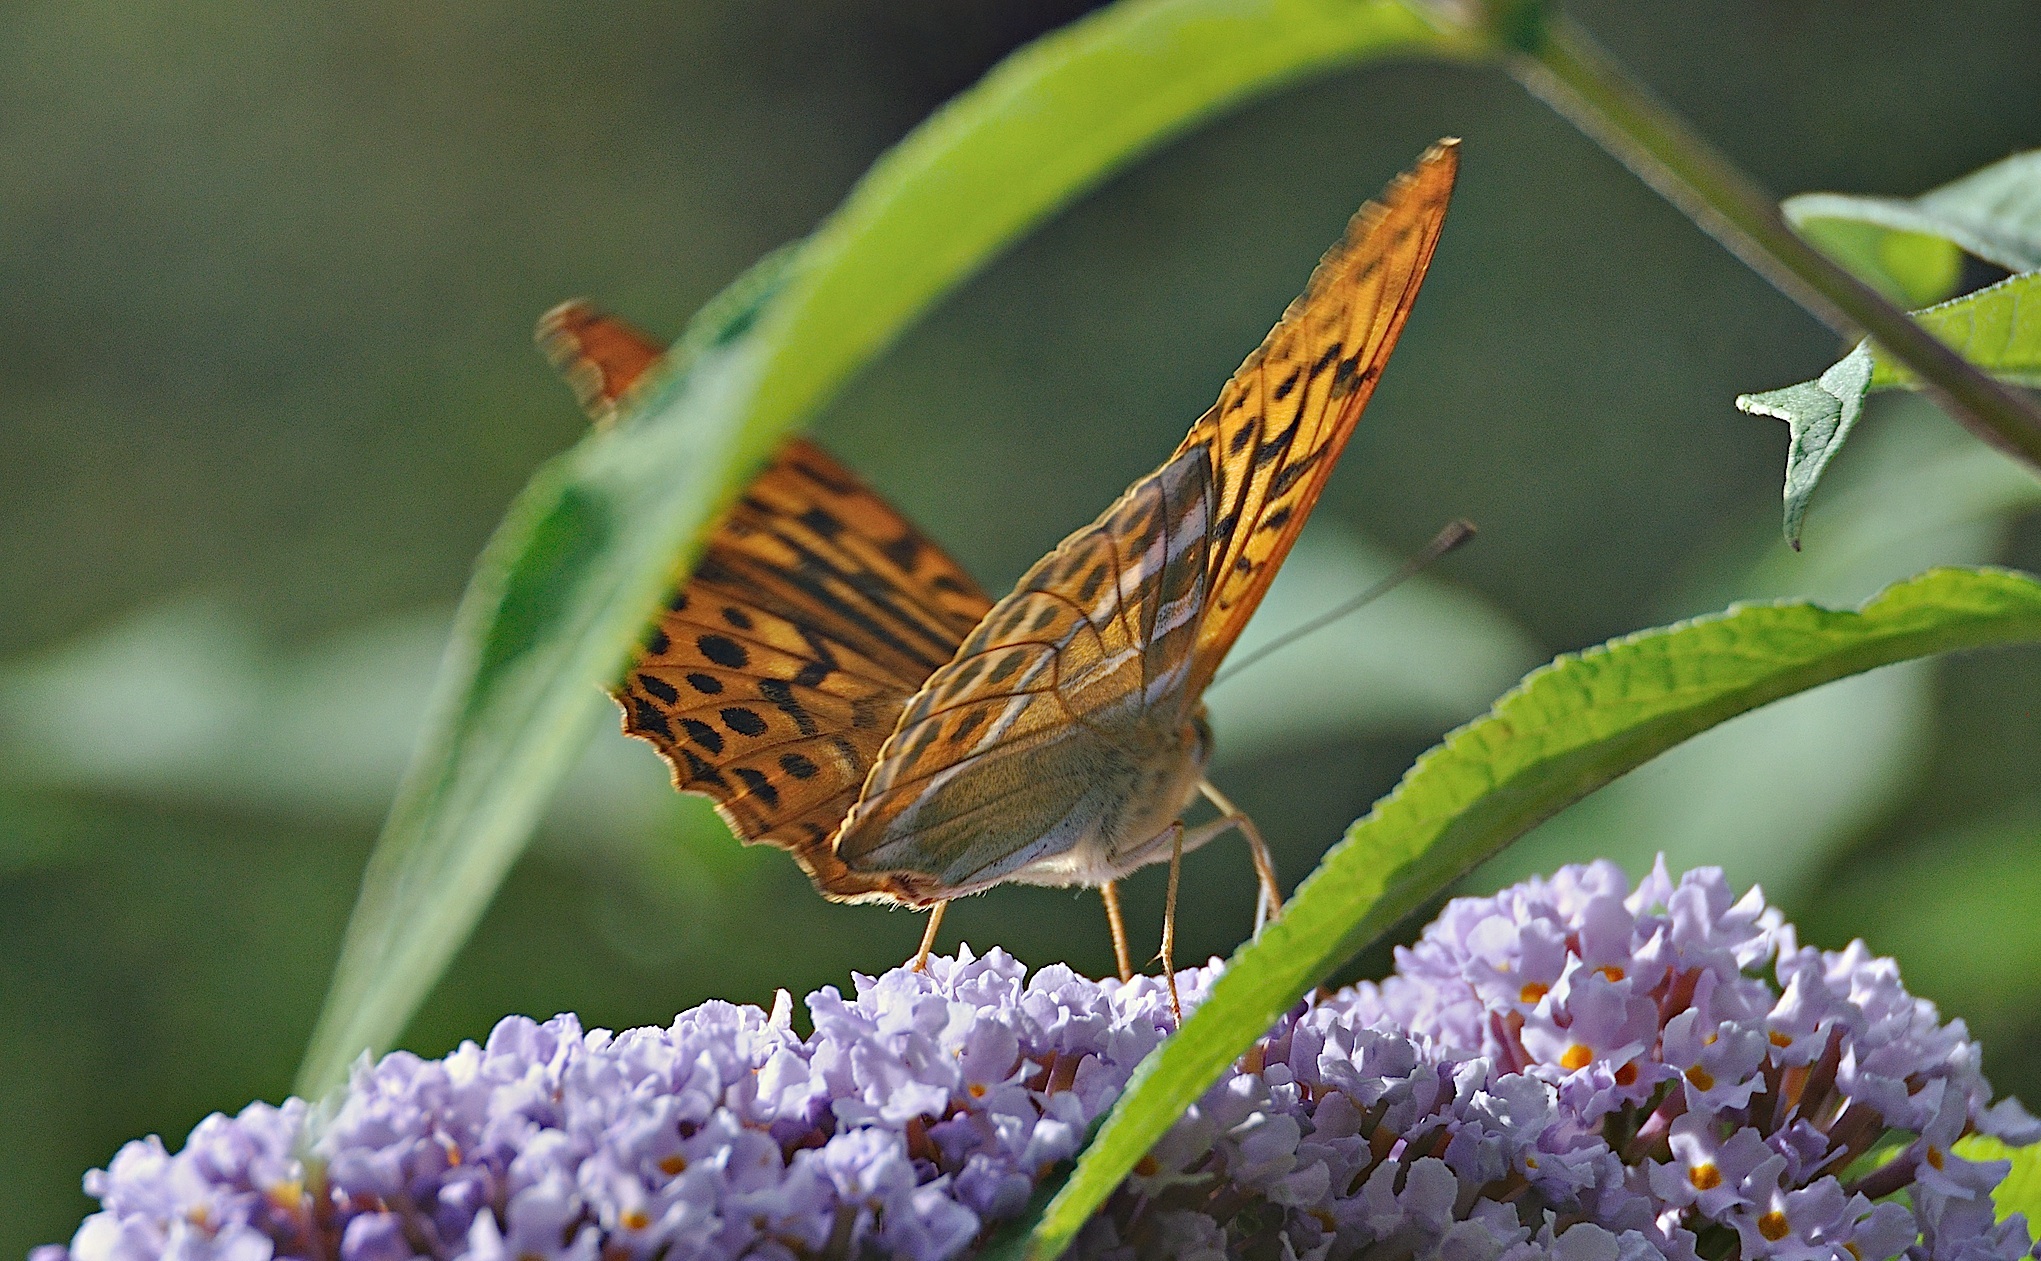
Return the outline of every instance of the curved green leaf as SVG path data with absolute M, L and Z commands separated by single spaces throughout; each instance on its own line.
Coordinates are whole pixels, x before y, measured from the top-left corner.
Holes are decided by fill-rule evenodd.
M 1562 807 L 1703 729 L 1782 697 L 1881 665 L 1954 649 L 2041 640 L 2041 580 L 2008 571 L 1946 569 L 1896 584 L 1853 613 L 1799 603 L 1751 605 L 1620 639 L 1537 670 L 1484 717 L 1461 729 L 1418 760 L 1398 788 L 1353 826 L 1260 939 L 1240 948 L 1203 1005 L 1142 1065 L 1071 1179 L 1043 1216 L 1030 1256 L 1056 1257 L 1150 1147 L 1235 1057 L 1313 986 L 1459 875 Z
M 699 534 L 773 447 L 925 308 L 1035 221 L 1134 156 L 1219 110 L 1314 72 L 1403 52 L 1455 55 L 1470 50 L 1398 0 L 1125 0 L 1025 47 L 885 155 L 812 239 L 760 266 L 699 316 L 669 370 L 622 425 L 586 440 L 538 472 L 485 550 L 462 603 L 423 739 L 376 847 L 297 1089 L 315 1097 L 338 1083 L 356 1053 L 390 1044 L 458 948 L 529 836 L 537 815 L 604 707 L 598 686 L 613 678 Z
M 1900 304 L 1914 308 L 1946 298 L 1954 291 L 1960 272 L 1958 248 L 2015 273 L 2041 269 L 2041 151 L 2031 151 L 2006 158 L 1914 199 L 1818 193 L 1790 197 L 1781 206 L 1787 218 L 1801 234 Z
M 1791 431 L 1785 483 L 1785 535 L 1797 550 L 1807 507 L 1818 480 L 1850 432 L 1868 392 L 1895 387 L 1918 388 L 1920 380 L 1901 363 L 1882 353 L 1867 339 L 1815 380 L 1777 390 L 1738 396 L 1736 406 L 1744 412 L 1786 420 Z M 2006 380 L 2029 386 L 2041 386 L 2041 270 L 2013 277 L 1948 302 L 1912 313 L 1917 321 L 1972 362 Z

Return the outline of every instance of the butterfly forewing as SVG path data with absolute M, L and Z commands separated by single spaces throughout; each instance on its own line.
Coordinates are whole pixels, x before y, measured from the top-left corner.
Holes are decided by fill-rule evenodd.
M 1303 293 L 1227 384 L 1215 406 L 1194 425 L 1183 446 L 1205 446 L 1213 460 L 1215 484 L 1211 598 L 1203 614 L 1192 687 L 1201 692 L 1253 613 L 1306 519 L 1373 390 L 1411 309 L 1436 246 L 1457 169 L 1458 142 L 1442 142 L 1354 216 L 1343 238 L 1322 260 Z
M 909 698 L 979 622 L 991 603 L 962 569 L 820 448 L 799 439 L 788 444 L 712 531 L 697 567 L 672 598 L 616 691 L 628 733 L 650 740 L 670 763 L 677 788 L 709 796 L 738 836 L 789 849 L 824 892 L 836 897 L 903 896 L 897 881 L 849 873 L 828 845 Z M 660 353 L 649 340 L 613 318 L 571 302 L 542 319 L 538 338 L 578 389 L 592 415 L 608 416 Z

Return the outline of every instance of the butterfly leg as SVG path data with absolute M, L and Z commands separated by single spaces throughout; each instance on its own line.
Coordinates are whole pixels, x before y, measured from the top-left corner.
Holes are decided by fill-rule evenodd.
M 1175 929 L 1182 857 L 1184 850 L 1185 827 L 1180 820 L 1172 824 L 1172 847 L 1165 915 L 1161 944 L 1158 956 L 1162 964 L 1173 1015 L 1179 1027 L 1182 1022 L 1182 1013 L 1174 963 Z
M 1260 895 L 1257 900 L 1255 931 L 1257 938 L 1268 920 L 1281 911 L 1283 900 L 1271 852 L 1250 817 L 1241 811 L 1210 782 L 1200 779 L 1199 790 L 1225 817 L 1224 821 L 1240 832 L 1248 844 L 1260 886 Z
M 920 946 L 913 960 L 910 970 L 917 973 L 924 971 L 929 957 L 935 944 L 937 935 L 947 907 L 947 900 L 935 902 L 930 911 L 928 921 Z
M 1099 887 L 1112 936 L 1117 969 L 1120 980 L 1124 982 L 1131 980 L 1133 975 L 1126 931 L 1116 883 L 1109 881 Z

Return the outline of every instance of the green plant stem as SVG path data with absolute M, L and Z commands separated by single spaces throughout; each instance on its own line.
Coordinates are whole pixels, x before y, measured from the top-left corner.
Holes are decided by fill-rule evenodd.
M 2041 470 L 2041 406 L 2016 389 L 1975 367 L 1875 291 L 1795 234 L 1773 198 L 1634 80 L 1577 25 L 1557 15 L 1544 22 L 1523 49 L 1506 58 L 1512 74 L 1528 89 L 1577 126 L 1759 274 L 1839 334 L 1852 338 L 1867 333 L 1883 352 L 1911 367 L 1938 404 L 1977 436 Z

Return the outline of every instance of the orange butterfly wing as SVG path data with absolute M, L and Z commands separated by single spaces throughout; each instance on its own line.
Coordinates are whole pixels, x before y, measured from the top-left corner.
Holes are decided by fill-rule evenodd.
M 1211 598 L 1201 626 L 1191 689 L 1200 694 L 1252 615 L 1314 506 L 1402 331 L 1437 245 L 1458 167 L 1458 141 L 1448 139 L 1428 149 L 1413 169 L 1394 180 L 1379 201 L 1364 205 L 1261 346 L 1243 362 L 1210 410 L 1195 423 L 1180 449 L 1203 445 L 1210 454 L 1215 479 Z
M 695 571 L 674 595 L 616 691 L 627 732 L 652 742 L 672 767 L 676 788 L 707 795 L 740 838 L 788 849 L 825 894 L 835 898 L 904 897 L 897 879 L 854 873 L 837 860 L 829 840 L 852 805 L 907 701 L 982 618 L 991 602 L 961 568 L 819 447 L 791 441 L 714 528 Z M 540 338 L 564 363 L 570 379 L 590 384 L 589 411 L 606 414 L 660 353 L 648 340 L 613 318 L 571 303 L 542 320 Z
M 601 426 L 613 421 L 620 398 L 662 358 L 663 349 L 628 325 L 578 299 L 563 302 L 539 318 L 534 338 L 553 366 L 560 370 L 591 419 Z

